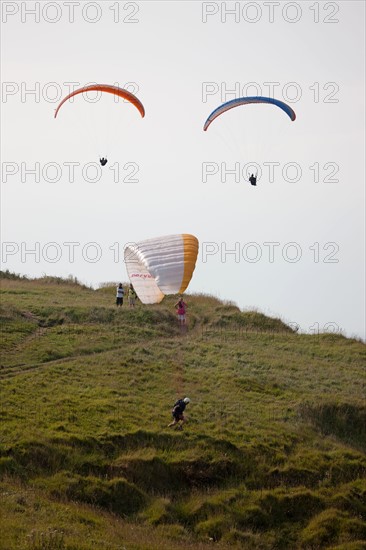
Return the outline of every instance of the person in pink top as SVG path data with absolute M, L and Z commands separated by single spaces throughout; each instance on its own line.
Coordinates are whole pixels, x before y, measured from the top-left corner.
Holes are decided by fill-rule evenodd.
M 183 301 L 183 297 L 181 296 L 179 300 L 175 305 L 174 307 L 176 308 L 177 312 L 178 320 L 181 326 L 186 324 L 186 314 L 187 304 Z

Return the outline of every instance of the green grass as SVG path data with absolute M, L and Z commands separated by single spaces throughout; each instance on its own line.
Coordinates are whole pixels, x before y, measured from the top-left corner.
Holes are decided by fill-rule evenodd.
M 256 312 L 241 312 L 233 303 L 224 303 L 212 296 L 188 295 L 189 330 L 181 335 L 174 313 L 175 296 L 167 297 L 159 306 L 114 307 L 115 288 L 106 286 L 96 291 L 78 284 L 74 279 L 44 278 L 36 281 L 3 273 L 1 300 L 2 337 L 0 414 L 2 430 L 0 448 L 2 534 L 0 548 L 8 550 L 87 549 L 204 548 L 293 549 L 365 549 L 366 489 L 364 364 L 366 347 L 361 342 L 338 335 L 321 334 L 314 336 L 295 334 L 285 323 Z M 167 429 L 172 403 L 184 394 L 192 398 L 187 410 L 188 422 L 183 432 Z

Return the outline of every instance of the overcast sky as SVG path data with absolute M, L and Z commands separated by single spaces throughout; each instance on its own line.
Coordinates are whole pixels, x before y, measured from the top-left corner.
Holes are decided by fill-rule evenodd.
M 1 2 L 2 149 L 2 268 L 31 276 L 72 274 L 93 287 L 104 281 L 127 281 L 122 249 L 127 242 L 182 232 L 195 234 L 200 242 L 199 259 L 188 291 L 209 293 L 234 302 L 242 309 L 253 308 L 298 324 L 302 332 L 330 329 L 365 337 L 364 301 L 365 259 L 364 253 L 365 111 L 365 3 L 361 1 L 321 2 L 55 2 L 5 2 Z M 64 105 L 55 121 L 53 112 L 59 102 L 70 90 L 94 82 L 120 85 L 135 93 L 146 108 L 144 120 L 131 104 L 114 102 L 112 96 L 83 95 Z M 245 95 L 273 96 L 290 104 L 298 116 L 295 123 L 273 105 L 252 105 L 235 108 L 216 119 L 205 133 L 202 129 L 207 116 L 221 103 Z M 257 188 L 246 181 L 256 162 L 260 166 Z M 108 165 L 102 169 L 97 162 L 100 155 L 108 155 Z

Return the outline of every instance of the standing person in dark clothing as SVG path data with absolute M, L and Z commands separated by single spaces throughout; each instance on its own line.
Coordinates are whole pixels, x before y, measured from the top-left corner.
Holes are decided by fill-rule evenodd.
M 116 291 L 116 305 L 122 307 L 123 305 L 124 290 L 123 287 L 122 283 L 120 283 Z

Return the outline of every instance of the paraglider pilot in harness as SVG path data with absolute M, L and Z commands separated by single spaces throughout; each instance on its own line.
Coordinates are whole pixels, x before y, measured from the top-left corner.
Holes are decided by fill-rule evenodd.
M 251 184 L 252 185 L 256 186 L 257 178 L 257 174 L 259 173 L 256 173 L 255 177 L 254 174 L 251 174 L 250 178 L 249 176 L 249 181 Z
M 106 165 L 108 161 L 107 158 L 102 157 L 101 159 L 100 157 L 100 163 L 103 167 L 104 166 Z
M 187 404 L 190 402 L 190 398 L 186 397 L 183 399 L 179 399 L 174 405 L 172 410 L 173 422 L 171 422 L 168 426 L 168 427 L 177 426 L 181 420 L 182 424 L 178 426 L 178 429 L 182 430 L 183 425 L 186 420 L 183 414 Z

